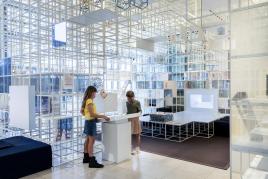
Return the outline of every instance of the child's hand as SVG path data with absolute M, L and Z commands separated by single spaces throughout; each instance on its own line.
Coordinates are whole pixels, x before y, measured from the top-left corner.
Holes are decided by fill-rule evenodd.
M 110 121 L 110 118 L 106 116 L 105 119 L 106 121 Z

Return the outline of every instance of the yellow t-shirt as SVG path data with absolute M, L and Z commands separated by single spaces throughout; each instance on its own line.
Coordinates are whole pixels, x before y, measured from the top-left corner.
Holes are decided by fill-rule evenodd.
M 84 115 L 87 120 L 93 120 L 94 118 L 90 116 L 90 114 L 87 107 L 90 103 L 91 104 L 93 105 L 93 112 L 96 113 L 96 105 L 94 104 L 92 99 L 88 99 L 87 98 L 86 103 L 84 110 Z

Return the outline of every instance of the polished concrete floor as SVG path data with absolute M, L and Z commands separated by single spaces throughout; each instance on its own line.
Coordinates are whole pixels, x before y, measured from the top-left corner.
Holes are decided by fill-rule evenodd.
M 44 171 L 30 176 L 24 177 L 26 179 L 31 179 L 35 178 L 42 179 L 51 179 L 49 178 L 58 179 L 84 179 L 88 178 L 93 179 L 230 179 L 230 170 L 223 170 L 210 167 L 193 163 L 175 159 L 162 156 L 145 152 L 142 152 L 138 155 L 132 156 L 132 159 L 118 164 L 113 164 L 104 162 L 106 168 L 100 169 L 92 169 L 88 168 L 87 164 L 83 164 L 81 160 L 76 160 L 75 162 L 69 163 L 53 169 Z

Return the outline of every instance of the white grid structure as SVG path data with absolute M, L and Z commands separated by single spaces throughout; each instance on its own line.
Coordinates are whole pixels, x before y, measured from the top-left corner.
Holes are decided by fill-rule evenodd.
M 67 20 L 80 14 L 79 1 L 51 1 L 47 0 L 43 1 L 1 1 L 1 12 L 5 15 L 1 19 L 1 37 L 4 43 L 1 47 L 1 59 L 8 57 L 11 58 L 11 75 L 11 85 L 34 85 L 36 89 L 36 120 L 38 128 L 30 132 L 32 137 L 37 137 L 41 140 L 52 144 L 54 157 L 54 166 L 72 160 L 80 155 L 83 150 L 83 139 L 81 135 L 83 128 L 83 122 L 80 114 L 79 114 L 81 98 L 85 89 L 89 84 L 93 83 L 91 79 L 99 78 L 103 81 L 105 73 L 105 40 L 110 34 L 105 34 L 104 27 L 104 23 L 97 23 L 85 28 L 73 23 L 71 23 Z M 66 22 L 66 44 L 58 47 L 53 46 L 53 25 L 57 24 L 62 22 Z M 65 128 L 66 136 L 66 140 L 60 140 L 63 130 L 59 127 L 62 120 L 69 120 L 66 125 L 71 125 Z M 64 79 L 71 76 L 71 86 L 66 88 Z M 98 4 L 91 4 L 90 10 L 94 10 L 103 8 Z M 27 131 L 22 132 L 25 135 Z
M 145 78 L 143 73 L 137 68 L 151 69 L 150 73 L 164 73 L 167 66 L 168 37 L 178 33 L 184 34 L 184 39 L 178 43 L 185 43 L 187 48 L 192 39 L 187 38 L 187 32 L 189 37 L 195 36 L 191 32 L 200 30 L 200 25 L 205 24 L 206 20 L 201 17 L 208 14 L 202 14 L 201 0 L 184 0 L 172 1 L 155 0 L 149 3 L 146 9 L 132 8 L 124 10 L 115 7 L 114 1 L 90 0 L 74 0 L 70 1 L 62 0 L 1 0 L 0 5 L 0 60 L 10 58 L 11 68 L 9 73 L 1 73 L 3 93 L 7 95 L 8 91 L 5 85 L 34 85 L 36 89 L 36 120 L 39 126 L 32 134 L 46 142 L 52 143 L 55 147 L 67 144 L 76 147 L 76 151 L 82 152 L 82 139 L 83 121 L 79 113 L 81 98 L 86 87 L 98 81 L 102 81 L 105 90 L 118 93 L 122 99 L 127 89 L 133 89 L 138 93 L 137 97 L 145 98 L 149 101 L 156 97 L 160 98 L 158 107 L 163 106 L 163 97 L 161 90 L 147 91 L 138 89 L 136 82 L 140 78 Z M 66 21 L 66 45 L 53 46 L 53 26 Z M 62 119 L 70 119 L 72 126 L 67 141 L 55 141 L 59 132 L 58 125 Z M 149 40 L 154 42 L 155 49 L 152 53 L 135 47 L 137 39 Z M 59 164 L 74 159 L 77 155 L 69 150 L 67 158 L 63 154 L 59 154 Z M 91 21 L 74 21 L 90 16 L 95 16 Z M 200 40 L 189 45 L 192 49 L 192 44 L 199 44 L 201 49 L 204 41 Z M 71 86 L 66 87 L 66 79 L 71 79 Z M 102 17 L 98 19 L 93 13 L 101 13 Z M 150 59 L 159 60 L 150 64 Z M 215 21 L 215 16 L 207 16 L 211 19 Z M 149 107 L 147 112 L 154 112 Z

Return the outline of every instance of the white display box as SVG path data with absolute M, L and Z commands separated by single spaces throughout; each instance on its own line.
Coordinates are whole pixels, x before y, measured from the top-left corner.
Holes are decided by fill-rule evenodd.
M 103 159 L 105 160 L 117 163 L 127 160 L 131 158 L 131 123 L 126 120 L 120 120 L 116 122 L 107 122 L 103 123 L 103 129 L 102 127 L 103 133 L 103 146 L 104 144 Z
M 31 130 L 35 128 L 36 127 L 35 122 L 35 118 L 34 116 L 35 112 L 34 107 L 35 109 L 35 87 L 33 86 L 10 86 L 9 91 L 10 98 L 9 102 L 10 118 L 10 126 L 15 127 L 16 127 L 27 130 Z

